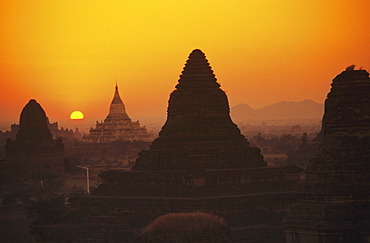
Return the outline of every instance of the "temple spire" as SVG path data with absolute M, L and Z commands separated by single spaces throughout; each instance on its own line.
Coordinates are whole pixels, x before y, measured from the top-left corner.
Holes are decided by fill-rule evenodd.
M 216 82 L 217 80 L 206 58 L 204 53 L 199 49 L 195 49 L 190 54 L 180 77 L 179 82 L 176 87 L 177 89 L 190 88 L 208 88 L 215 87 L 217 88 L 221 86 Z
M 116 82 L 114 96 L 111 103 L 109 113 L 107 117 L 107 119 L 130 119 L 127 114 L 125 109 L 125 105 L 123 103 L 119 93 L 117 81 Z
M 114 96 L 112 100 L 112 103 L 110 104 L 123 104 L 122 100 L 121 99 L 119 94 L 118 87 L 117 83 L 116 83 Z

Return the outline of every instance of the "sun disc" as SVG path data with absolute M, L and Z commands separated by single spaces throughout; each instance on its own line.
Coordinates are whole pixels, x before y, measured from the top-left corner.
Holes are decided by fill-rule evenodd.
M 73 111 L 70 115 L 70 119 L 75 120 L 80 120 L 84 118 L 84 114 L 80 111 Z

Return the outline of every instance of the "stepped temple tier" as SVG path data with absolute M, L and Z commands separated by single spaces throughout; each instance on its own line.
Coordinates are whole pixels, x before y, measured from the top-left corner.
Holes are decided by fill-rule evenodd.
M 271 241 L 280 242 L 285 240 L 282 220 L 288 208 L 296 198 L 294 187 L 299 181 L 301 169 L 295 166 L 277 167 L 267 167 L 258 148 L 250 147 L 248 142 L 230 118 L 227 97 L 218 84 L 205 56 L 200 50 L 194 50 L 190 55 L 175 90 L 170 95 L 167 120 L 158 137 L 147 150 L 140 152 L 135 166 L 128 170 L 112 170 L 101 173 L 102 183 L 94 190 L 92 195 L 70 198 L 72 211 L 63 224 L 40 227 L 34 229 L 43 239 L 60 242 L 102 242 L 129 242 L 140 229 L 159 216 L 170 213 L 179 213 L 202 212 L 214 214 L 225 219 L 231 228 L 235 241 L 245 241 L 262 242 Z
M 322 123 L 322 141 L 317 154 L 309 163 L 306 169 L 306 177 L 300 188 L 300 199 L 291 209 L 285 223 L 286 227 L 286 234 L 288 242 L 369 242 L 370 238 L 370 147 L 370 82 L 369 73 L 364 70 L 354 70 L 354 66 L 351 66 L 333 79 L 332 87 L 325 102 L 325 112 Z
M 125 107 L 120 97 L 117 84 L 115 90 L 114 96 L 110 106 L 109 113 L 104 122 L 99 123 L 98 121 L 96 124 L 96 128 L 90 128 L 90 134 L 83 137 L 83 141 L 89 143 L 107 143 L 117 141 L 136 141 L 151 142 L 154 140 L 154 136 L 152 133 L 148 133 L 146 127 L 140 127 L 139 121 L 133 123 L 126 112 Z
M 60 172 L 60 173 L 64 172 L 64 146 L 61 139 L 55 140 L 52 139 L 52 135 L 48 127 L 48 120 L 44 111 L 40 105 L 32 98 L 23 109 L 20 116 L 20 128 L 16 135 L 16 139 L 12 141 L 8 138 L 5 148 L 5 156 L 6 162 L 14 172 L 26 175 L 34 175 L 45 171 Z

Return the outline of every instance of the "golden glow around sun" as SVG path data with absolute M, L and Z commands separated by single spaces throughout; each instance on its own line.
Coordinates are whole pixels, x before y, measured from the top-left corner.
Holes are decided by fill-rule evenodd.
M 84 114 L 80 111 L 73 111 L 70 115 L 70 119 L 75 120 L 80 120 L 84 118 Z

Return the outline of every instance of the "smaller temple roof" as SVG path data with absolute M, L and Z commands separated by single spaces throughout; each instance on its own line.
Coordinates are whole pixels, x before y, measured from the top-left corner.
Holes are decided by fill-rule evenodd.
M 45 112 L 39 103 L 37 103 L 35 99 L 31 99 L 26 105 L 23 109 L 20 116 L 20 129 L 16 135 L 16 139 L 27 140 L 52 140 L 52 135 L 48 128 L 48 121 Z

